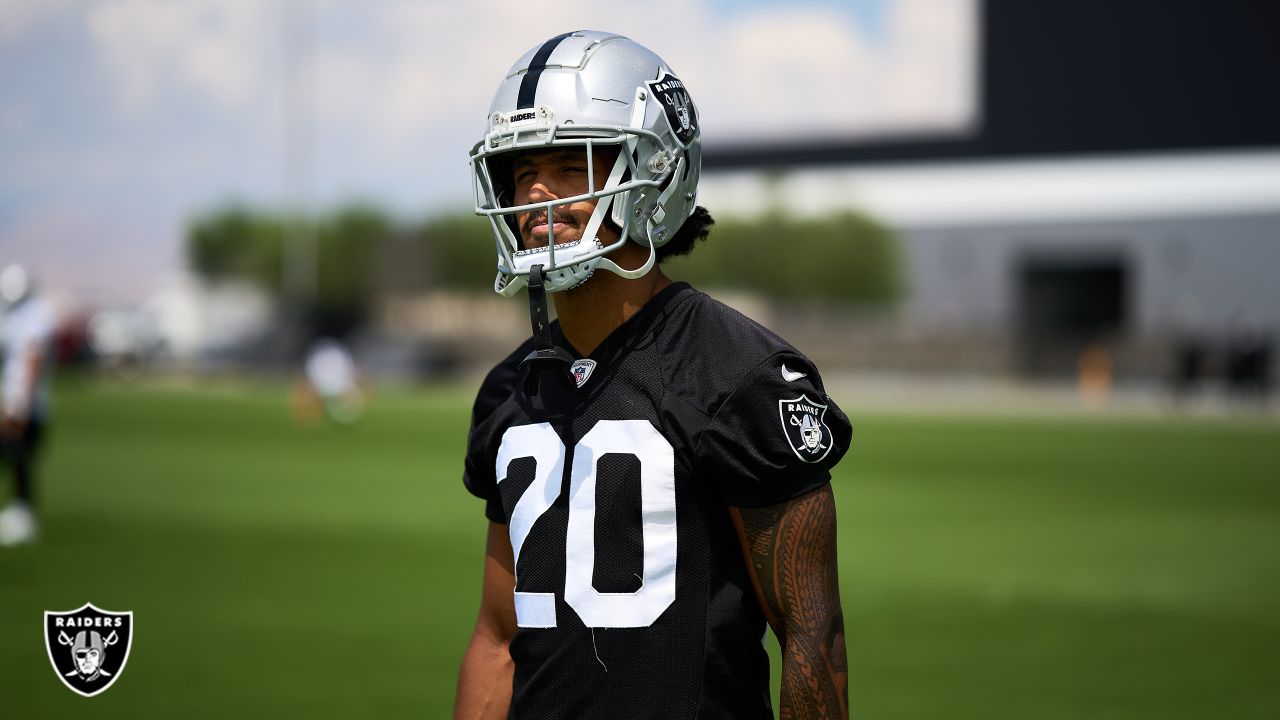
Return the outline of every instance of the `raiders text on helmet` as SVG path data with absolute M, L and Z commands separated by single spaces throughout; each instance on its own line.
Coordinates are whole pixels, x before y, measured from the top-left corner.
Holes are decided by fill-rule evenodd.
M 469 153 L 475 188 L 475 211 L 489 220 L 498 251 L 495 290 L 509 297 L 524 287 L 532 265 L 543 265 L 548 292 L 569 289 L 585 281 L 599 267 L 631 279 L 646 274 L 656 261 L 656 249 L 668 241 L 694 211 L 701 156 L 697 111 L 683 84 L 657 55 L 625 37 L 597 31 L 580 31 L 557 36 L 528 51 L 515 63 L 498 89 L 490 109 L 485 135 Z M 512 152 L 565 146 L 582 148 L 587 158 L 588 193 L 515 207 L 505 161 Z M 552 213 L 553 208 L 593 199 L 598 203 L 579 241 L 556 244 L 552 222 L 548 247 L 522 250 L 514 219 L 516 214 L 533 211 Z M 604 256 L 630 239 L 650 249 L 648 260 L 639 268 L 623 269 Z M 617 145 L 621 150 L 611 168 L 595 168 L 592 162 L 592 148 Z M 598 235 L 606 219 L 620 230 L 618 241 L 605 244 Z M 603 189 L 595 191 L 597 172 L 607 177 Z

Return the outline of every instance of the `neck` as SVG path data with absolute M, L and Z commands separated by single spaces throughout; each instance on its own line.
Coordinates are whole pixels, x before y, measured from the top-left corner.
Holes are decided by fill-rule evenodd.
M 652 298 L 673 282 L 656 265 L 650 272 L 638 279 L 628 280 L 607 271 L 598 271 L 582 287 L 553 295 L 561 329 L 567 341 L 582 355 L 590 354 L 615 330 L 635 314 Z

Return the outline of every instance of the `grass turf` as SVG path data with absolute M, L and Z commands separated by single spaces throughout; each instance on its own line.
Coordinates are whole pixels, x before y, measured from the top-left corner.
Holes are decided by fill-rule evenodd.
M 63 385 L 43 464 L 42 503 L 45 537 L 38 546 L 0 552 L 0 714 L 4 717 L 189 717 L 449 717 L 456 667 L 475 617 L 485 520 L 458 480 L 469 403 L 464 390 L 444 389 L 381 397 L 360 426 L 299 429 L 289 420 L 282 388 L 129 389 L 89 384 Z M 855 412 L 855 447 L 834 478 L 839 507 L 841 567 L 855 714 L 878 718 L 1275 718 L 1280 709 L 1280 429 L 1247 423 L 1114 420 L 1015 420 L 862 416 Z M 136 635 L 127 670 L 114 687 L 90 701 L 72 694 L 54 677 L 42 643 L 42 612 L 76 608 L 85 602 L 136 613 Z

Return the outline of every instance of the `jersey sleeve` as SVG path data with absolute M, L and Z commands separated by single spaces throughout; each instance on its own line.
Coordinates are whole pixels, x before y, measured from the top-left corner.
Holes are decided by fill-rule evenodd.
M 497 486 L 495 474 L 496 450 L 499 438 L 495 437 L 492 416 L 509 393 L 515 376 L 514 369 L 504 362 L 492 370 L 482 384 L 473 406 L 467 440 L 467 448 L 464 462 L 463 481 L 468 492 L 486 501 L 485 515 L 489 520 L 505 524 L 506 520 Z
M 830 479 L 830 470 L 848 450 L 852 432 L 848 418 L 825 392 L 816 368 L 807 359 L 795 352 L 780 352 L 769 357 L 745 376 L 712 417 L 700 436 L 695 454 L 703 476 L 709 479 L 724 502 L 738 507 L 760 507 L 783 502 L 826 484 Z

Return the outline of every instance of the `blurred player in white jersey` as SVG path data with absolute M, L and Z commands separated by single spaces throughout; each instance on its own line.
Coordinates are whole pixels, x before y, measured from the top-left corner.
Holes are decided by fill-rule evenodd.
M 38 535 L 38 522 L 34 511 L 35 455 L 48 424 L 50 400 L 51 339 L 54 327 L 54 318 L 50 307 L 35 294 L 34 284 L 28 272 L 21 265 L 10 265 L 0 272 L 0 295 L 5 307 L 2 341 L 4 356 L 2 385 L 3 401 L 0 423 L 0 445 L 14 479 L 13 496 L 0 515 L 0 546 L 10 546 L 34 542 Z
M 362 416 L 365 405 L 365 393 L 360 384 L 359 371 L 353 356 L 345 344 L 333 338 L 323 337 L 314 342 L 308 350 L 304 365 L 304 377 L 295 384 L 292 401 L 295 417 L 305 424 L 315 423 L 322 415 L 339 424 L 352 424 Z

